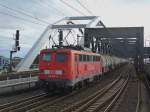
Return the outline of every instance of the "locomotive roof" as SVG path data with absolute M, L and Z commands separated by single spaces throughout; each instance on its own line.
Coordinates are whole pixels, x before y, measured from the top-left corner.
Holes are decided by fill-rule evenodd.
M 81 50 L 77 50 L 66 48 L 53 48 L 55 49 L 51 48 L 53 49 L 44 49 L 40 51 L 42 52 L 46 52 L 57 51 L 62 52 L 60 51 L 65 52 L 70 52 L 71 51 L 78 54 L 87 54 L 100 55 L 100 54 L 87 51 Z
M 52 49 L 43 49 L 43 50 L 41 50 L 41 54 L 42 52 L 58 51 L 58 52 L 61 52 L 62 51 L 62 52 L 71 52 L 71 51 L 77 54 L 85 54 L 85 55 L 97 55 L 97 56 L 101 56 L 102 58 L 106 58 L 106 57 L 109 58 L 109 57 L 118 58 L 120 57 L 112 56 L 112 55 L 108 55 L 108 54 L 98 54 L 98 53 L 93 53 L 94 52 L 84 51 L 84 50 L 75 50 L 70 48 L 52 48 Z M 120 58 L 121 59 L 121 58 Z

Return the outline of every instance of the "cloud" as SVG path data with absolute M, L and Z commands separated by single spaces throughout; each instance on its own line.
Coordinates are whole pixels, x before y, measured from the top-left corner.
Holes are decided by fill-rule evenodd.
M 80 0 L 84 5 L 96 15 L 99 15 L 104 23 L 109 27 L 112 26 L 144 26 L 145 28 L 145 35 L 149 35 L 150 23 L 149 24 L 150 17 L 149 13 L 150 7 L 150 0 Z M 21 51 L 15 54 L 17 55 L 24 56 L 29 50 L 44 30 L 48 24 L 46 24 L 35 19 L 28 17 L 24 15 L 7 9 L 3 7 L 0 7 L 0 12 L 4 12 L 22 18 L 26 19 L 24 20 L 23 20 L 19 19 L 6 15 L 4 15 L 0 14 L 1 18 L 0 19 L 0 48 L 2 49 L 6 49 L 2 51 L 7 51 L 6 56 L 9 56 L 9 49 L 11 49 L 14 44 L 13 37 L 13 36 L 18 28 L 20 31 L 20 39 Z M 15 9 L 18 9 L 36 18 L 39 18 L 49 23 L 50 24 L 60 19 L 65 16 L 76 16 L 80 15 L 80 14 L 68 7 L 59 0 L 4 0 L 0 0 L 0 4 L 3 4 Z M 64 0 L 76 8 L 82 11 L 86 14 L 88 15 L 88 12 L 77 3 L 76 0 Z M 33 22 L 43 24 L 44 25 L 39 25 L 32 23 Z M 31 22 L 24 21 L 26 20 L 33 21 Z
M 33 46 L 29 44 L 21 44 L 19 45 L 23 48 L 31 48 Z
M 149 3 L 150 1 L 148 0 L 111 0 L 114 2 L 121 3 L 125 5 L 126 4 L 133 4 L 131 3 L 136 4 L 142 4 Z

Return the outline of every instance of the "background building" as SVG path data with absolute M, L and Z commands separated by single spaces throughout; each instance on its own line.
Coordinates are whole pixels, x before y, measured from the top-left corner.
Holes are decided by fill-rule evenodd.
M 9 59 L 3 56 L 0 56 L 0 71 L 3 71 L 8 69 L 9 65 Z
M 20 61 L 24 58 L 18 57 L 13 57 L 12 60 L 12 66 L 14 69 L 17 65 L 18 63 L 19 65 Z

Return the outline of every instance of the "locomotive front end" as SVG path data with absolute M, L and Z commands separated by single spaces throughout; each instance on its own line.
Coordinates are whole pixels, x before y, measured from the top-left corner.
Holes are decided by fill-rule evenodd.
M 39 76 L 40 80 L 42 81 L 44 86 L 45 86 L 47 90 L 52 90 L 64 88 L 68 86 L 71 86 L 71 83 L 69 79 L 70 69 L 70 55 L 69 51 L 63 50 L 52 50 L 48 49 L 46 50 L 42 50 L 40 54 L 39 68 L 41 72 Z

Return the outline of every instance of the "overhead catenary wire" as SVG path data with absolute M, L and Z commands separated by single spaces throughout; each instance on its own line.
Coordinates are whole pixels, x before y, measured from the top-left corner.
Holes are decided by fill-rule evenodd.
M 0 14 L 9 16 L 14 18 L 28 22 L 34 24 L 44 26 L 46 25 L 42 24 L 41 24 L 27 19 L 13 15 L 8 13 L 2 12 L 0 12 Z
M 33 16 L 24 12 L 20 10 L 15 9 L 7 6 L 1 3 L 0 2 L 0 6 L 6 8 L 10 10 L 21 14 L 36 20 L 43 23 L 48 24 L 50 23 L 39 18 Z
M 66 15 L 63 11 L 59 10 L 55 7 L 53 5 L 47 4 L 43 4 L 46 5 L 48 7 L 52 7 L 52 8 L 56 10 L 54 11 L 56 11 L 61 14 L 61 15 L 66 16 Z M 41 2 L 43 1 L 41 0 L 40 0 Z
M 0 30 L 9 29 L 7 30 L 11 29 L 9 30 L 13 29 L 17 29 L 24 30 L 23 28 L 15 26 L 2 26 L 4 25 L 0 26 Z
M 37 1 L 38 0 L 33 0 L 31 1 L 42 7 L 49 8 L 53 6 L 48 6 L 48 5 L 43 3 L 42 1 L 42 3 Z M 55 11 L 58 11 L 56 12 L 60 14 L 64 16 L 66 15 L 61 11 L 60 11 L 56 8 L 53 7 L 54 10 L 55 8 Z M 56 15 L 59 16 L 60 18 L 60 15 Z
M 94 15 L 93 12 L 92 12 L 86 7 L 80 2 L 82 1 L 76 0 L 77 3 L 81 5 L 80 6 L 84 8 L 90 15 Z
M 77 12 L 84 16 L 85 16 L 87 15 L 76 8 L 69 4 L 63 0 L 58 0 L 60 1 L 67 6 Z

